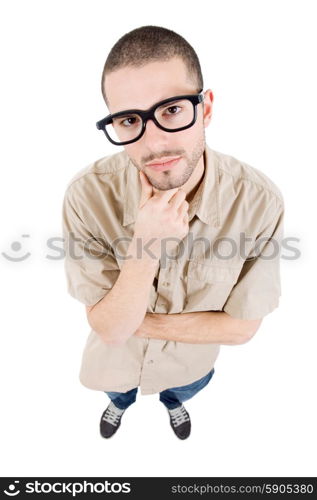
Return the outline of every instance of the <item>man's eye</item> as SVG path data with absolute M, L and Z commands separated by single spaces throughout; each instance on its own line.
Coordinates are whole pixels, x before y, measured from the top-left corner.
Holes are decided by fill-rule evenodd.
M 121 121 L 120 120 L 120 125 L 127 127 L 128 127 L 135 124 L 137 119 L 136 117 L 128 117 L 126 118 Z
M 115 127 L 117 126 L 125 128 L 129 128 L 134 125 L 139 123 L 140 119 L 138 116 L 127 116 L 123 117 L 117 117 L 113 120 L 113 124 Z
M 181 109 L 180 106 L 177 106 L 176 105 L 168 107 L 166 111 L 168 111 L 168 114 L 176 114 L 180 111 L 177 111 L 177 109 L 179 110 Z

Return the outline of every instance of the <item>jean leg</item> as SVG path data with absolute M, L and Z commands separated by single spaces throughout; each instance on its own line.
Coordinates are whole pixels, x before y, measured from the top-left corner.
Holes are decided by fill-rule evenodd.
M 136 397 L 138 389 L 138 387 L 136 387 L 124 393 L 118 392 L 110 392 L 104 391 L 116 406 L 121 409 L 126 409 L 132 404 L 136 401 Z
M 183 386 L 176 387 L 165 390 L 160 393 L 159 399 L 167 408 L 172 409 L 177 407 L 183 402 L 191 398 L 208 384 L 212 377 L 214 373 L 215 369 L 213 368 L 207 375 L 196 381 L 190 384 Z

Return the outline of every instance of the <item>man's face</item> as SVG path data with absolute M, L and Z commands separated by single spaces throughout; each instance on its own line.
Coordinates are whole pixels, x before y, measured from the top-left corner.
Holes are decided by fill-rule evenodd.
M 183 186 L 190 177 L 198 164 L 199 160 L 203 161 L 203 154 L 205 147 L 205 128 L 209 123 L 211 115 L 212 92 L 208 91 L 205 95 L 205 111 L 201 103 L 197 105 L 197 119 L 193 126 L 185 130 L 172 133 L 159 129 L 152 120 L 148 120 L 144 134 L 138 141 L 124 146 L 129 157 L 137 169 L 143 171 L 152 185 L 159 190 L 166 190 Z M 197 92 L 197 84 L 189 79 L 186 66 L 180 58 L 174 58 L 167 61 L 158 61 L 149 63 L 140 68 L 130 67 L 125 67 L 111 73 L 105 78 L 105 88 L 111 114 L 130 109 L 147 109 L 157 102 L 167 98 L 179 95 L 193 94 Z M 151 167 L 148 163 L 159 162 L 167 162 L 169 158 L 180 158 L 173 164 L 158 168 Z

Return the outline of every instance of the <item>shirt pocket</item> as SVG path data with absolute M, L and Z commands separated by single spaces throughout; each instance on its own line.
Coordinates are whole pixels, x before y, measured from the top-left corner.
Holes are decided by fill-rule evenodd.
M 225 303 L 232 289 L 236 283 L 241 270 L 240 267 L 219 266 L 218 264 L 210 264 L 203 262 L 192 260 L 188 264 L 187 283 L 186 312 L 217 310 L 221 310 Z

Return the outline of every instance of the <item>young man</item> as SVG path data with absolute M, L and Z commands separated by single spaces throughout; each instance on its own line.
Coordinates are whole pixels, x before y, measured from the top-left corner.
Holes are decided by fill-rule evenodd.
M 203 91 L 203 81 L 198 56 L 186 40 L 171 30 L 155 26 L 144 26 L 124 35 L 109 52 L 102 75 L 102 93 L 111 114 L 96 124 L 112 143 L 124 148 L 116 154 L 101 158 L 76 174 L 67 185 L 63 206 L 63 235 L 65 239 L 65 268 L 69 293 L 86 305 L 87 319 L 92 328 L 84 350 L 80 373 L 80 382 L 88 388 L 106 392 L 111 401 L 100 419 L 101 436 L 108 438 L 118 430 L 123 413 L 135 400 L 139 385 L 143 394 L 159 393 L 159 398 L 168 410 L 171 426 L 177 437 L 184 439 L 190 435 L 190 417 L 182 403 L 206 386 L 214 374 L 214 366 L 221 344 L 233 345 L 248 342 L 257 331 L 264 316 L 277 307 L 280 294 L 279 248 L 283 233 L 284 202 L 279 188 L 262 172 L 232 157 L 210 149 L 205 143 L 205 128 L 209 125 L 212 114 L 213 95 L 210 89 Z

